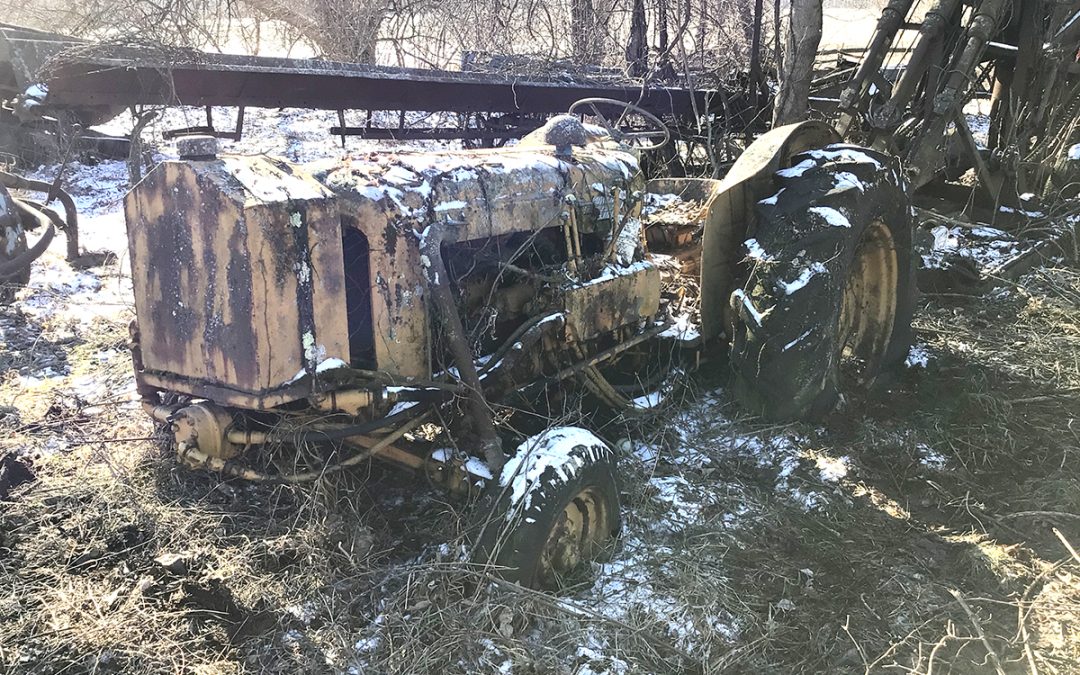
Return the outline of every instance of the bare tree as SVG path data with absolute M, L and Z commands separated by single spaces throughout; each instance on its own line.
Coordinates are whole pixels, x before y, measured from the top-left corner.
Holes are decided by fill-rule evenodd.
M 642 77 L 647 73 L 648 66 L 647 20 L 644 0 L 633 0 L 630 28 L 630 33 L 626 51 L 627 72 L 632 77 Z
M 813 67 L 822 35 L 823 15 L 822 0 L 790 0 L 790 12 L 784 35 L 784 55 L 779 70 L 779 87 L 774 106 L 773 127 L 805 120 L 808 112 L 810 87 L 813 75 Z

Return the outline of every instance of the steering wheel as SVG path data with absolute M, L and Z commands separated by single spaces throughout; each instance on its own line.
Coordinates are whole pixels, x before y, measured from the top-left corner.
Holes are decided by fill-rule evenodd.
M 627 145 L 632 145 L 634 141 L 644 141 L 645 145 L 635 145 L 637 149 L 644 151 L 657 150 L 666 145 L 671 140 L 671 133 L 667 126 L 655 115 L 634 104 L 614 99 L 594 97 L 581 99 L 573 103 L 568 109 L 568 113 L 573 114 L 578 113 L 579 109 L 587 106 L 593 116 L 597 118 L 614 140 Z M 629 113 L 641 115 L 651 127 L 645 131 L 623 132 L 618 128 Z M 599 110 L 597 105 L 614 106 L 622 109 L 618 119 L 613 123 L 603 114 Z M 647 141 L 658 138 L 662 140 L 651 142 Z

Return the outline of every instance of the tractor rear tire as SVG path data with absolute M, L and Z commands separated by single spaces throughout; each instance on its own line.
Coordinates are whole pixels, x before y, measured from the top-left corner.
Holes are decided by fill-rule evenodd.
M 848 145 L 833 145 L 794 156 L 792 166 L 773 175 L 777 194 L 758 203 L 756 224 L 746 241 L 748 273 L 745 283 L 731 295 L 734 322 L 730 359 L 734 372 L 734 395 L 749 411 L 775 421 L 817 418 L 833 410 L 842 390 L 870 386 L 883 374 L 904 362 L 912 340 L 911 322 L 917 299 L 913 242 L 913 213 L 897 160 L 884 153 Z

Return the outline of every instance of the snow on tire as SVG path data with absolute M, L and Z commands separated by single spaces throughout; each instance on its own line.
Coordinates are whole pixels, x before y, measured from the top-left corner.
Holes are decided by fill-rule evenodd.
M 802 419 L 820 416 L 833 408 L 843 385 L 869 386 L 882 373 L 903 362 L 911 342 L 911 321 L 916 300 L 915 261 L 912 246 L 913 215 L 897 159 L 883 153 L 850 145 L 833 145 L 796 155 L 792 166 L 773 175 L 778 192 L 757 204 L 757 221 L 746 244 L 749 273 L 744 285 L 730 296 L 735 318 L 730 360 L 734 370 L 736 398 L 752 412 L 776 420 Z
M 493 567 L 495 572 L 505 579 L 532 588 L 556 589 L 585 562 L 605 549 L 620 527 L 620 510 L 614 453 L 605 443 L 588 431 L 573 426 L 550 429 L 523 442 L 501 471 L 498 481 L 492 481 L 477 507 L 478 518 L 474 527 L 474 558 Z

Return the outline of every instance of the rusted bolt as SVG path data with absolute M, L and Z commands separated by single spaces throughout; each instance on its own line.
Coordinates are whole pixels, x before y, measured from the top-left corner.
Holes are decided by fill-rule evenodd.
M 186 160 L 203 160 L 215 158 L 218 150 L 217 137 L 206 135 L 189 135 L 176 138 L 176 144 L 177 150 L 180 158 Z

